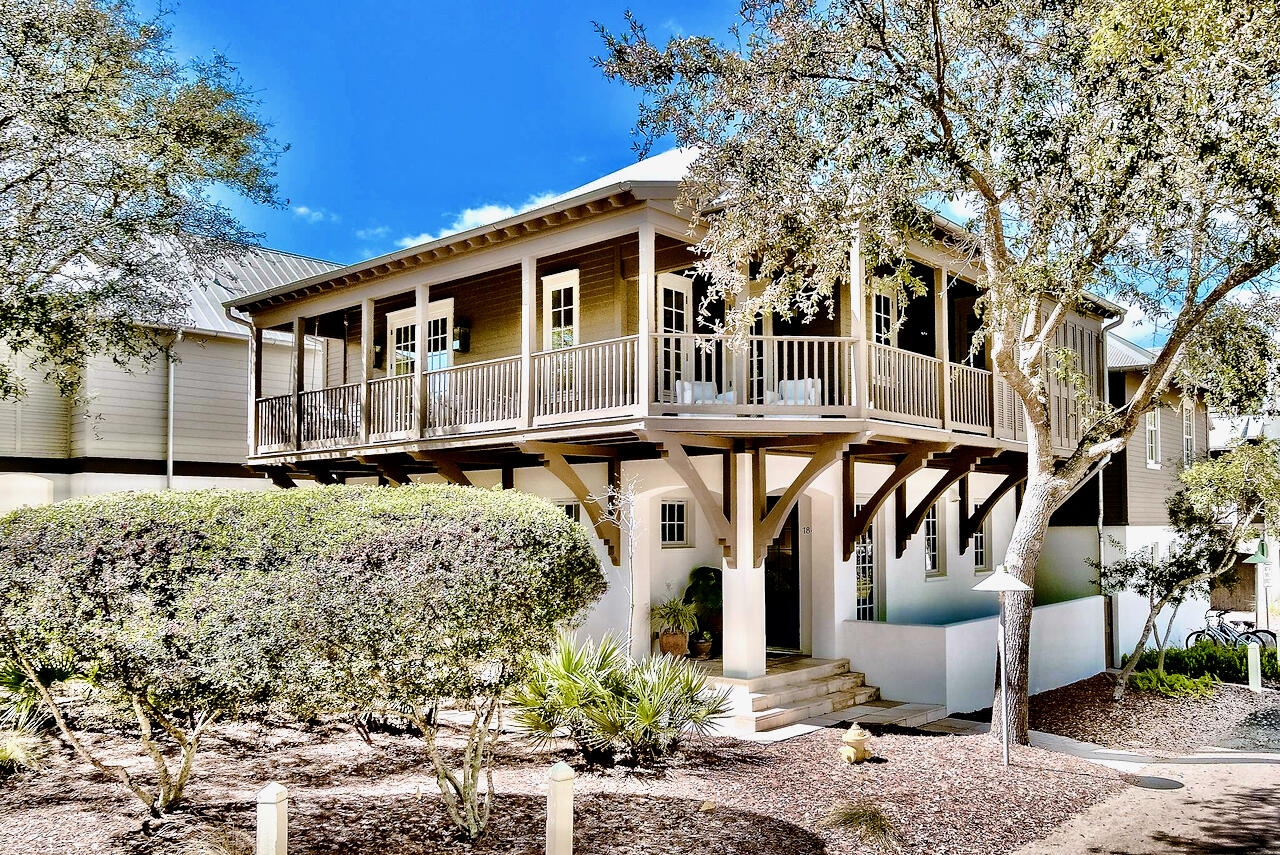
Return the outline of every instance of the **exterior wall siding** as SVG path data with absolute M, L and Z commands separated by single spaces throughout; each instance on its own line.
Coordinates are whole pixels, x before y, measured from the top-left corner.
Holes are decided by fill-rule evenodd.
M 39 373 L 22 364 L 20 360 L 14 360 L 28 392 L 21 401 L 0 401 L 0 456 L 18 456 L 48 458 L 61 458 L 67 455 L 69 448 L 71 407 L 69 401 L 61 396 L 55 387 L 42 381 Z

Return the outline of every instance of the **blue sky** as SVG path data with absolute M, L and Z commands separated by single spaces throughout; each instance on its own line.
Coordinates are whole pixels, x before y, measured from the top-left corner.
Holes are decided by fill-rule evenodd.
M 182 57 L 226 53 L 258 95 L 276 138 L 292 147 L 280 160 L 279 190 L 290 206 L 280 211 L 226 198 L 246 226 L 263 234 L 267 246 L 345 263 L 393 250 L 405 240 L 434 236 L 579 185 L 634 161 L 632 130 L 638 96 L 628 88 L 605 80 L 590 60 L 602 50 L 591 21 L 621 30 L 624 10 L 631 8 L 655 38 L 678 33 L 724 32 L 734 19 L 737 0 L 689 3 L 648 0 L 560 0 L 554 3 L 430 2 L 348 3 L 326 0 L 307 3 L 236 0 L 185 0 L 169 17 L 175 48 Z

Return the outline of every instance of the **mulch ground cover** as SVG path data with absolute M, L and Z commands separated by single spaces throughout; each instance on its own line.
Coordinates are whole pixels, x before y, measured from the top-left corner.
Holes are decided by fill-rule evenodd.
M 1060 822 L 1125 786 L 1109 771 L 1077 759 L 1032 748 L 1015 748 L 1012 769 L 1001 768 L 998 746 L 986 737 L 887 732 L 873 740 L 874 761 L 854 767 L 837 757 L 841 730 L 826 729 L 769 746 L 726 739 L 705 740 L 658 772 L 580 770 L 575 785 L 575 853 L 677 853 L 694 855 L 859 853 L 884 851 L 848 833 L 821 828 L 821 820 L 836 802 L 873 802 L 894 822 L 905 853 L 1000 854 L 1047 833 Z M 435 855 L 439 853 L 542 853 L 547 769 L 558 759 L 577 763 L 571 751 L 534 750 L 513 739 L 504 739 L 494 785 L 497 795 L 488 835 L 475 844 L 458 840 L 447 826 L 424 751 L 413 737 L 378 736 L 371 748 L 346 729 L 309 730 L 239 728 L 214 736 L 198 762 L 200 776 L 190 790 L 192 808 L 146 835 L 141 830 L 143 814 L 101 775 L 85 779 L 81 765 L 63 751 L 53 754 L 43 770 L 0 783 L 0 851 L 33 855 L 60 853 L 250 853 L 254 793 L 272 779 L 290 788 L 290 855 Z M 94 741 L 122 757 L 125 744 L 119 737 L 99 736 Z
M 1154 692 L 1128 691 L 1121 702 L 1113 701 L 1114 679 L 1105 673 L 1085 680 L 1033 696 L 1030 704 L 1031 728 L 1109 747 L 1181 754 L 1206 746 L 1252 749 L 1280 749 L 1280 692 L 1270 688 L 1259 695 L 1240 685 L 1218 684 L 1210 698 L 1169 698 Z

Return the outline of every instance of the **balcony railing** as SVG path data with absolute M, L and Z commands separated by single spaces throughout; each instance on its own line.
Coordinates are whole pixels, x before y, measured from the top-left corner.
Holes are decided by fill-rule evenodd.
M 854 366 L 856 342 L 852 339 L 827 337 L 750 336 L 743 346 L 734 350 L 724 338 L 671 333 L 654 335 L 654 405 L 659 412 L 801 415 L 852 415 L 857 402 Z
M 528 390 L 524 388 L 521 357 L 515 356 L 288 395 L 260 398 L 256 403 L 256 454 L 509 430 L 619 417 L 719 415 L 728 416 L 865 417 L 1018 440 L 1026 439 L 1020 406 L 1011 389 L 988 371 L 882 345 L 841 337 L 752 336 L 736 348 L 723 338 L 690 334 L 652 334 L 648 378 L 643 375 L 637 335 L 531 355 Z

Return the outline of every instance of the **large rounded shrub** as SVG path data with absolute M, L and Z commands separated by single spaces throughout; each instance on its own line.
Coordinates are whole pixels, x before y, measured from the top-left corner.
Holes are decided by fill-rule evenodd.
M 335 703 L 401 701 L 416 692 L 416 703 L 433 706 L 439 697 L 471 698 L 486 689 L 482 674 L 496 685 L 509 679 L 528 646 L 548 646 L 556 627 L 571 620 L 604 591 L 604 578 L 585 532 L 549 503 L 529 495 L 452 486 L 418 485 L 404 488 L 343 487 L 268 492 L 210 491 L 111 494 L 21 510 L 0 519 L 0 610 L 5 654 L 29 675 L 63 734 L 85 760 L 121 781 L 157 815 L 180 801 L 201 736 L 212 723 L 283 696 L 299 697 L 318 673 L 332 673 L 335 640 L 373 629 L 401 641 L 363 652 L 364 661 L 347 660 L 345 681 L 327 698 Z M 141 749 L 153 762 L 156 778 L 150 789 L 119 766 L 105 765 L 81 742 L 56 693 L 36 680 L 41 662 L 70 660 L 102 699 L 137 725 Z M 385 675 L 396 669 L 419 675 L 415 689 L 388 689 Z M 161 731 L 181 749 L 176 768 L 163 756 Z M 373 659 L 411 653 L 414 665 Z

